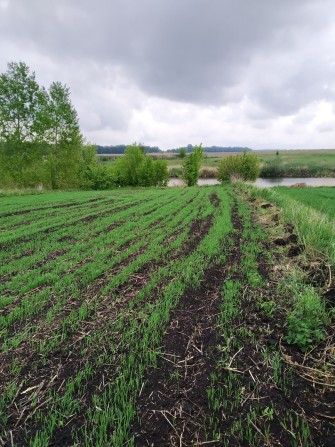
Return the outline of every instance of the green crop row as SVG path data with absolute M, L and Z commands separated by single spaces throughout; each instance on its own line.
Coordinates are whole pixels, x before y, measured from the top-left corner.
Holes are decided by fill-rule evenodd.
M 39 312 L 32 311 L 39 302 L 34 300 L 38 293 L 21 300 L 20 305 L 24 310 L 23 321 L 32 313 L 36 315 L 37 323 L 35 327 L 30 323 L 16 341 L 18 347 L 27 340 L 31 340 L 33 351 L 40 352 L 40 373 L 47 364 L 53 351 L 58 348 L 66 352 L 68 337 L 86 327 L 93 327 L 95 331 L 82 339 L 77 347 L 84 356 L 94 345 L 94 356 L 90 355 L 80 363 L 81 367 L 65 383 L 56 394 L 54 386 L 45 391 L 44 398 L 49 404 L 38 410 L 40 402 L 37 397 L 32 403 L 33 416 L 26 428 L 30 445 L 48 445 L 48 441 L 54 432 L 61 429 L 70 414 L 81 411 L 77 403 L 89 388 L 91 382 L 102 368 L 108 373 L 106 365 L 113 364 L 117 375 L 109 385 L 111 388 L 108 392 L 115 396 L 114 413 L 134 397 L 125 393 L 123 382 L 126 376 L 132 384 L 132 370 L 136 351 L 141 350 L 137 373 L 141 374 L 158 353 L 154 350 L 159 346 L 156 336 L 163 334 L 162 327 L 167 318 L 166 314 L 184 288 L 199 277 L 198 265 L 211 259 L 218 250 L 218 235 L 223 236 L 227 230 L 222 224 L 222 219 L 208 199 L 211 191 L 194 189 L 171 200 L 171 191 L 164 191 L 163 200 L 152 201 L 148 208 L 153 209 L 157 203 L 157 212 L 150 213 L 140 209 L 137 218 L 133 207 L 128 219 L 123 215 L 124 224 L 115 228 L 106 237 L 99 227 L 96 238 L 92 230 L 88 244 L 93 237 L 97 253 L 102 252 L 100 268 L 96 260 L 74 271 L 78 273 L 77 280 L 72 274 L 57 279 L 53 278 L 49 287 L 42 300 L 48 300 L 51 288 L 62 296 L 44 316 Z M 183 245 L 190 243 L 195 236 L 190 232 L 192 222 L 196 219 L 203 221 L 210 216 L 215 217 L 210 232 L 215 231 L 216 237 L 207 236 L 194 252 Z M 95 393 L 88 400 L 87 415 L 93 414 L 85 423 L 83 431 L 75 430 L 80 438 L 86 429 L 100 446 L 96 427 L 98 400 L 107 398 Z M 9 380 L 0 406 L 4 409 L 20 389 L 20 358 L 19 353 L 11 365 L 12 374 L 18 376 L 13 380 Z M 134 294 L 126 288 L 134 274 L 153 261 L 157 266 L 148 277 L 149 281 Z M 79 305 L 85 286 L 94 291 L 96 281 L 99 288 L 97 295 L 90 301 L 85 301 L 73 312 L 62 314 L 69 296 L 75 297 Z M 42 315 L 46 325 L 52 326 L 56 320 L 60 329 L 50 333 L 47 340 L 37 343 L 39 323 Z M 119 307 L 114 319 L 108 320 L 103 319 L 103 312 L 115 306 Z M 109 437 L 127 436 L 121 426 L 115 433 L 104 433 Z M 111 424 L 116 416 L 111 418 L 107 407 L 100 416 Z M 111 244 L 113 249 L 106 257 L 103 248 Z M 43 430 L 34 432 L 34 425 L 43 426 Z M 223 212 L 229 221 L 229 207 Z M 130 298 L 120 297 L 119 289 Z M 30 382 L 26 380 L 23 386 L 29 389 Z M 223 192 L 224 200 L 229 204 L 229 198 Z M 131 263 L 123 264 L 133 254 Z M 139 385 L 140 374 L 133 384 Z M 113 274 L 113 266 L 121 266 Z M 147 349 L 147 343 L 156 348 Z M 103 284 L 98 285 L 103 274 Z M 144 323 L 138 328 L 138 320 Z M 15 336 L 6 340 L 15 341 Z M 33 373 L 38 364 L 31 368 Z M 8 326 L 10 331 L 13 320 Z M 101 222 L 105 216 L 96 221 Z M 98 429 L 103 430 L 103 425 Z

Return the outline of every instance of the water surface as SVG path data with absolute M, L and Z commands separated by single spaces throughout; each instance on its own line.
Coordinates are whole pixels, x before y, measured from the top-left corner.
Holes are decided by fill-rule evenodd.
M 335 186 L 335 178 L 272 178 L 268 179 L 258 178 L 253 184 L 260 187 L 288 186 L 290 186 L 299 183 L 303 183 L 309 186 Z M 220 184 L 217 179 L 199 179 L 198 184 L 199 186 L 210 185 L 216 185 Z M 173 178 L 168 181 L 168 186 L 184 186 L 184 183 L 181 179 Z
M 303 183 L 309 186 L 335 186 L 335 178 L 272 178 L 268 179 L 258 178 L 255 183 L 256 186 L 263 187 L 286 186 L 290 186 L 299 183 Z

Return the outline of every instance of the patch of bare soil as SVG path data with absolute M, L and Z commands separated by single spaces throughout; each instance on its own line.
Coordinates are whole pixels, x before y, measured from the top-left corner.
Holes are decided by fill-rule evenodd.
M 216 208 L 220 206 L 221 202 L 221 201 L 217 195 L 216 193 L 212 193 L 209 199 L 210 201 Z

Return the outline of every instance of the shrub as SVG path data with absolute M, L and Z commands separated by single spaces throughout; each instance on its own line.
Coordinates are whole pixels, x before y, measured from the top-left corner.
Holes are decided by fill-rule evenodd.
M 115 171 L 112 166 L 100 163 L 96 163 L 95 165 L 89 167 L 87 171 L 86 177 L 88 181 L 87 182 L 87 186 L 88 186 L 95 190 L 101 190 L 112 189 L 117 185 L 118 179 L 117 175 Z
M 115 172 L 120 186 L 162 186 L 166 185 L 169 175 L 166 160 L 159 159 L 154 161 L 152 157 L 146 155 L 142 147 L 135 144 L 134 145 L 128 146 L 124 155 L 116 160 L 115 167 Z
M 186 156 L 186 148 L 180 148 L 178 152 L 178 157 L 182 159 L 184 159 Z
M 195 186 L 197 183 L 199 177 L 199 173 L 201 162 L 203 158 L 203 149 L 201 143 L 199 146 L 195 146 L 194 151 L 187 156 L 184 160 L 182 167 L 183 173 L 183 178 L 187 185 L 188 186 Z
M 154 161 L 153 181 L 153 185 L 158 186 L 166 186 L 168 182 L 169 176 L 169 172 L 167 166 L 167 161 L 165 160 L 159 159 Z
M 256 155 L 250 153 L 244 152 L 243 155 L 230 156 L 221 160 L 218 165 L 218 173 L 217 177 L 220 182 L 229 181 L 234 179 L 249 180 L 253 181 L 257 179 L 259 172 L 259 161 Z

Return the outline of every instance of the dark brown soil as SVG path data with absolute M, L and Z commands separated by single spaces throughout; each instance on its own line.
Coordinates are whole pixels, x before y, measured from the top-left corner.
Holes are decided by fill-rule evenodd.
M 214 207 L 218 208 L 221 203 L 221 200 L 219 198 L 216 193 L 212 193 L 210 197 L 210 201 L 214 206 Z

